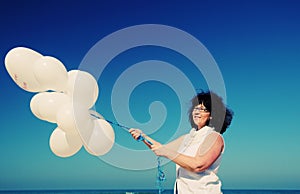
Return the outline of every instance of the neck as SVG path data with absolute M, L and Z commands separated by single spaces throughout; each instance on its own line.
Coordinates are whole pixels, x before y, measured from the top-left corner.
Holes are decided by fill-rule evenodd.
M 198 126 L 196 130 L 196 131 L 200 130 L 204 127 L 206 126 L 204 125 L 202 126 Z

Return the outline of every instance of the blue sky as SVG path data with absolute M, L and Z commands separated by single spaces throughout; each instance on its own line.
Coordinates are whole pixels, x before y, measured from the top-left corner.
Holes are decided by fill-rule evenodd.
M 1 108 L 0 149 L 1 153 L 0 168 L 0 189 L 70 189 L 155 188 L 155 169 L 137 171 L 124 169 L 108 164 L 100 159 L 90 155 L 83 149 L 71 158 L 59 158 L 52 153 L 49 147 L 49 138 L 56 125 L 38 119 L 30 112 L 29 103 L 33 94 L 20 89 L 9 76 L 4 65 L 4 59 L 7 52 L 14 47 L 23 46 L 31 48 L 45 55 L 54 56 L 62 61 L 68 70 L 77 69 L 86 53 L 99 41 L 111 33 L 131 26 L 143 24 L 163 24 L 183 30 L 198 39 L 209 51 L 214 58 L 222 74 L 226 88 L 227 104 L 236 112 L 232 125 L 224 135 L 226 143 L 226 150 L 220 172 L 224 189 L 259 189 L 263 188 L 300 189 L 299 120 L 300 79 L 298 75 L 300 64 L 300 25 L 299 2 L 295 0 L 281 1 L 156 1 L 87 1 L 82 2 L 66 1 L 18 1 L 0 2 L 1 26 L 0 36 L 1 42 L 1 63 L 0 70 Z M 196 74 L 187 60 L 179 54 L 163 48 L 141 47 L 124 52 L 115 58 L 99 80 L 100 94 L 96 106 L 101 114 L 108 118 L 114 119 L 108 102 L 112 84 L 124 68 L 144 60 L 154 59 L 168 62 L 187 73 L 197 88 L 207 88 L 202 76 L 195 80 Z M 143 83 L 133 91 L 129 106 L 135 119 L 143 123 L 149 119 L 148 106 L 153 101 L 163 101 L 168 112 L 166 122 L 154 137 L 165 142 L 173 132 L 172 127 L 177 125 L 180 112 L 174 91 L 164 84 L 152 81 Z M 142 145 L 133 141 L 128 134 L 115 126 L 116 142 L 124 146 L 139 149 L 147 149 Z M 176 169 L 173 164 L 169 163 L 163 167 L 167 175 L 166 188 L 172 188 Z M 128 156 L 120 154 L 116 158 L 125 163 Z M 144 104 L 137 104 L 138 99 L 143 99 Z M 179 64 L 185 64 L 184 68 Z

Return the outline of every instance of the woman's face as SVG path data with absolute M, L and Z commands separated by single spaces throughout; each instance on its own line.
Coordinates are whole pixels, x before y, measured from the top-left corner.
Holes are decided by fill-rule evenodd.
M 194 123 L 198 126 L 198 129 L 200 129 L 205 126 L 207 122 L 210 118 L 210 113 L 203 104 L 204 103 L 200 104 L 194 107 L 192 114 Z

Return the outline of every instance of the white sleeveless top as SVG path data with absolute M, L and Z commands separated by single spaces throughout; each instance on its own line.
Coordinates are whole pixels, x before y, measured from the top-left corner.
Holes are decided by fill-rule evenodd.
M 176 183 L 177 185 L 177 193 L 180 194 L 222 194 L 221 189 L 221 182 L 217 175 L 217 172 L 219 168 L 222 156 L 222 153 L 218 158 L 209 168 L 204 171 L 197 173 L 192 172 L 185 169 L 176 164 L 176 182 L 174 188 L 174 193 L 176 193 Z M 206 126 L 197 131 L 193 128 L 189 134 L 185 135 L 184 139 L 178 151 L 179 153 L 190 156 L 194 157 L 196 154 L 200 146 L 208 135 L 215 132 L 214 129 L 208 126 Z M 222 152 L 224 152 L 224 147 Z

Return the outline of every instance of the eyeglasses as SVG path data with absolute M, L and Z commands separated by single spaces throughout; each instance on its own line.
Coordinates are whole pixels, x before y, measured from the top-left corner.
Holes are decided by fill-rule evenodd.
M 196 107 L 192 110 L 194 111 L 205 112 L 209 112 L 206 108 Z

